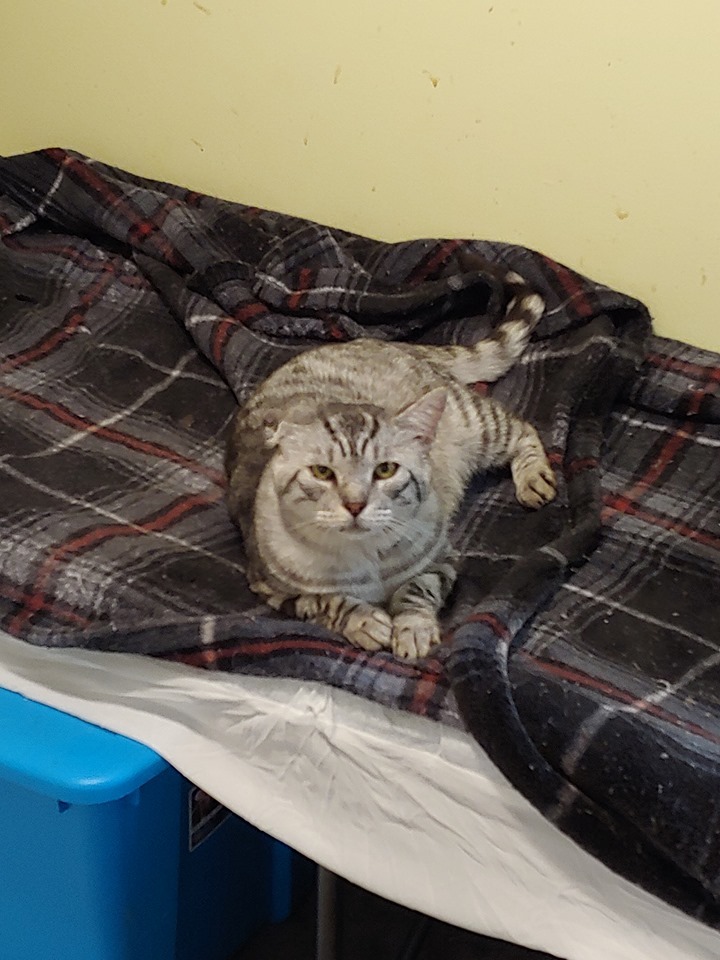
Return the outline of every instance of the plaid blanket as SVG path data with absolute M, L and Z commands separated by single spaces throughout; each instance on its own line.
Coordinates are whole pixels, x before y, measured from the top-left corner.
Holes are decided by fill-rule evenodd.
M 35 644 L 147 653 L 206 668 L 320 680 L 389 705 L 468 728 L 514 785 L 563 830 L 620 873 L 710 924 L 718 925 L 719 884 L 720 645 L 715 620 L 719 606 L 720 358 L 650 334 L 643 306 L 530 250 L 497 243 L 433 239 L 388 245 L 278 213 L 222 201 L 132 175 L 57 148 L 0 162 L 0 627 Z M 223 507 L 222 446 L 237 400 L 293 354 L 315 343 L 364 336 L 435 343 L 472 341 L 490 330 L 502 313 L 501 267 L 515 269 L 545 296 L 547 309 L 525 358 L 491 393 L 537 425 L 559 474 L 558 501 L 533 514 L 519 508 L 504 472 L 476 477 L 457 518 L 453 537 L 465 561 L 436 657 L 414 664 L 354 649 L 329 632 L 270 612 L 246 589 L 241 542 Z

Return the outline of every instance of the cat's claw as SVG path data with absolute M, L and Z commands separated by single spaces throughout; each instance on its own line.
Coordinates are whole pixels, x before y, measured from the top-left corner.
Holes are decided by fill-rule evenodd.
M 354 645 L 371 652 L 389 648 L 391 644 L 391 638 L 393 623 L 391 617 L 383 610 L 370 604 L 362 604 L 350 612 L 343 627 L 343 635 Z
M 419 659 L 428 656 L 432 648 L 438 644 L 441 639 L 439 626 L 436 618 L 433 614 L 421 612 L 399 613 L 394 619 L 392 627 L 392 650 L 396 657 L 407 659 Z
M 536 509 L 550 502 L 555 498 L 557 491 L 557 483 L 555 473 L 547 460 L 534 462 L 523 471 L 522 475 L 515 478 L 516 496 L 519 502 L 526 507 Z

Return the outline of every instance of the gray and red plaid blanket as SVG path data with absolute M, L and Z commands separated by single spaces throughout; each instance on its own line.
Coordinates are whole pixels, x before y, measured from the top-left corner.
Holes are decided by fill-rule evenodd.
M 529 250 L 498 243 L 437 240 L 385 244 L 277 213 L 223 201 L 132 175 L 57 148 L 0 162 L 0 627 L 34 644 L 146 653 L 206 668 L 320 680 L 380 702 L 468 728 L 507 776 L 547 817 L 614 869 L 711 925 L 719 925 L 720 887 L 720 517 L 720 357 L 651 335 L 643 306 Z M 502 290 L 492 263 L 515 269 L 543 294 L 548 306 L 527 356 L 492 392 L 538 426 L 561 478 L 559 499 L 535 514 L 518 507 L 505 473 L 476 477 L 457 519 L 455 538 L 465 566 L 446 618 L 445 642 L 432 659 L 414 664 L 354 649 L 329 632 L 270 613 L 246 588 L 241 543 L 223 505 L 222 439 L 239 398 L 294 353 L 318 342 L 363 336 L 466 343 L 489 331 L 502 312 Z

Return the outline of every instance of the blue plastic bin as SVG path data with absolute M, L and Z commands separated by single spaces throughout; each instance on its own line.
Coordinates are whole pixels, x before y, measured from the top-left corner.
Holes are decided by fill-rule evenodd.
M 312 883 L 312 866 L 287 847 L 233 815 L 196 788 L 149 748 L 0 688 L 0 957 L 4 960 L 225 960 L 264 923 L 282 920 L 289 914 L 293 900 Z

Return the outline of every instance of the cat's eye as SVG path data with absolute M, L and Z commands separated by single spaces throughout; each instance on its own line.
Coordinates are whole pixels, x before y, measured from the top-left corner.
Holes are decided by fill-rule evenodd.
M 390 479 L 397 472 L 399 465 L 394 462 L 380 462 L 375 468 L 373 476 L 378 480 L 383 480 Z
M 313 476 L 317 479 L 325 481 L 330 481 L 334 479 L 335 475 L 333 470 L 325 464 L 313 464 L 309 468 Z

